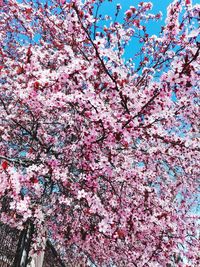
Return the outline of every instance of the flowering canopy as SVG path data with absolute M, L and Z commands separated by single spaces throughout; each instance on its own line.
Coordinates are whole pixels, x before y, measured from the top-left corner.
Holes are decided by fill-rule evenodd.
M 132 7 L 126 12 L 123 23 L 116 22 L 121 5 L 116 6 L 116 18 L 110 25 L 102 26 L 103 17 L 98 15 L 99 6 L 103 1 L 86 0 L 54 1 L 45 3 L 9 0 L 1 1 L 0 22 L 0 75 L 1 79 L 0 104 L 0 157 L 1 161 L 0 176 L 1 221 L 20 227 L 29 219 L 34 223 L 36 229 L 33 252 L 40 250 L 40 230 L 43 225 L 65 259 L 69 257 L 74 267 L 80 260 L 85 267 L 90 261 L 97 266 L 193 266 L 199 265 L 197 226 L 197 219 L 193 209 L 197 206 L 199 163 L 199 115 L 198 80 L 200 61 L 197 22 L 200 10 L 200 5 L 192 5 L 190 1 L 173 1 L 168 10 L 166 22 L 159 36 L 149 36 L 145 26 L 146 21 L 160 19 L 160 14 L 154 15 L 149 12 L 152 7 L 151 2 L 142 2 L 136 7 Z M 124 50 L 129 41 L 135 38 L 139 40 L 141 45 L 136 54 L 126 63 L 123 58 Z

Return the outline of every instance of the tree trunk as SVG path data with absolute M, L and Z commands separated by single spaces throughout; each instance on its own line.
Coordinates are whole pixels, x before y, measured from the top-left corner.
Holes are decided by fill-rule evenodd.
M 34 229 L 34 227 L 32 223 L 31 222 L 27 222 L 27 224 L 20 236 L 17 249 L 15 258 L 12 267 L 26 267 L 28 263 L 28 256 L 30 249 L 31 242 Z

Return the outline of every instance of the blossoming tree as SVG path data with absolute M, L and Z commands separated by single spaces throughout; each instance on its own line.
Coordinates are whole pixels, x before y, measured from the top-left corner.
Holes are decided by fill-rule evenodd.
M 79 262 L 86 266 L 92 263 L 98 266 L 199 266 L 197 216 L 194 211 L 197 206 L 199 165 L 199 101 L 198 94 L 200 62 L 197 21 L 200 13 L 200 5 L 192 5 L 190 0 L 173 1 L 168 8 L 167 18 L 159 36 L 150 36 L 145 26 L 147 21 L 160 19 L 160 14 L 154 15 L 150 13 L 152 6 L 151 2 L 142 2 L 136 7 L 131 6 L 120 23 L 117 19 L 121 7 L 117 4 L 115 18 L 111 23 L 104 21 L 105 17 L 99 15 L 99 8 L 104 0 L 38 1 L 10 1 L 0 1 L 0 81 L 1 85 L 0 98 L 0 177 L 1 221 L 20 228 L 28 220 L 35 225 L 32 253 L 41 250 L 40 243 L 42 236 L 40 229 L 44 227 L 63 257 L 74 266 Z M 124 61 L 123 54 L 129 41 L 137 39 L 140 43 L 138 50 L 129 61 Z

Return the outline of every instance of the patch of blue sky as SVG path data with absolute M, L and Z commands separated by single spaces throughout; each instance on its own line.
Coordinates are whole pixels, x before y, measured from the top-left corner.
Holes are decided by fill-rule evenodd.
M 29 43 L 32 43 L 32 40 L 29 38 L 31 37 L 29 37 L 25 34 L 20 34 L 18 33 L 16 38 L 17 38 L 18 43 L 23 46 L 27 46 L 31 44 Z
M 34 43 L 39 43 L 39 42 L 41 38 L 41 34 L 40 33 L 36 33 L 33 38 Z
M 140 161 L 142 162 L 137 162 L 137 166 L 142 168 L 146 166 L 145 165 L 144 162 Z
M 145 23 L 146 28 L 149 35 L 159 35 L 161 30 L 162 26 L 164 26 L 167 13 L 167 7 L 174 1 L 170 0 L 162 0 L 160 1 L 154 0 L 148 2 L 152 2 L 153 6 L 152 10 L 148 13 L 156 14 L 160 12 L 162 12 L 163 16 L 162 19 L 157 21 L 153 20 L 149 21 Z M 120 4 L 122 8 L 119 13 L 117 20 L 117 21 L 122 22 L 123 22 L 124 14 L 129 8 L 131 6 L 135 6 L 135 7 L 142 1 L 136 0 L 112 0 L 112 3 L 107 0 L 101 6 L 98 12 L 104 14 L 102 15 L 107 15 L 111 17 L 111 22 L 113 18 L 114 19 L 116 11 L 116 4 Z M 131 58 L 141 45 L 138 41 L 139 40 L 132 39 L 128 46 L 126 48 L 124 56 L 126 59 Z M 193 0 L 193 4 L 197 4 L 200 2 L 197 0 Z
M 101 12 L 103 16 L 107 15 L 111 17 L 111 19 L 107 21 L 104 21 L 98 25 L 103 26 L 103 23 L 104 24 L 108 26 L 114 20 L 116 11 L 116 4 L 120 4 L 122 8 L 119 12 L 117 19 L 118 22 L 122 23 L 124 18 L 124 13 L 128 10 L 130 6 L 136 6 L 142 1 L 135 1 L 127 0 L 125 1 L 113 0 L 112 3 L 107 1 L 104 2 L 99 9 L 99 15 Z M 134 56 L 134 55 L 142 46 L 142 44 L 140 43 L 138 38 L 132 38 L 132 39 L 126 47 L 125 49 L 124 58 L 128 59 Z M 163 24 L 163 18 L 162 20 L 145 22 L 142 24 L 145 24 L 147 31 L 150 35 L 159 34 L 161 27 L 164 23 Z M 166 14 L 166 9 L 168 5 L 168 4 L 172 1 L 168 0 L 167 1 L 163 1 L 163 3 L 152 7 L 154 8 L 149 12 L 155 14 L 157 14 L 161 10 L 164 15 L 165 18 Z
M 175 92 L 173 91 L 172 90 L 171 98 L 173 102 L 177 102 L 177 100 L 178 100 Z
M 21 151 L 19 154 L 20 157 L 26 157 L 27 152 L 25 151 Z
M 182 117 L 178 116 L 176 116 L 177 122 L 179 122 L 179 125 L 175 127 L 175 126 L 173 127 L 169 130 L 168 131 L 169 134 L 173 134 L 182 138 L 186 137 L 187 133 L 189 132 L 191 128 L 191 124 L 187 122 L 187 120 Z

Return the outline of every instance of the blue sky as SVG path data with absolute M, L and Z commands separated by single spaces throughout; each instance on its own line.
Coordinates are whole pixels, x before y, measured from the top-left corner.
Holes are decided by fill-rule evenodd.
M 135 6 L 135 7 L 141 2 L 143 1 L 139 0 L 112 0 L 112 2 L 109 2 L 109 0 L 106 0 L 102 5 L 101 9 L 100 10 L 102 13 L 107 14 L 112 16 L 113 15 L 115 11 L 115 7 L 118 3 L 122 6 L 122 10 L 120 11 L 121 15 L 120 18 L 122 18 L 125 11 L 131 6 Z M 152 27 L 151 28 L 151 33 L 153 34 L 158 33 L 161 25 L 163 25 L 166 17 L 167 9 L 168 5 L 174 1 L 172 0 L 147 0 L 143 2 L 150 2 L 153 4 L 153 8 L 150 12 L 155 14 L 159 12 L 160 10 L 163 14 L 163 19 L 159 22 L 155 22 L 151 23 Z M 190 1 L 194 4 L 196 4 L 200 2 L 197 0 Z
M 156 14 L 160 11 L 162 12 L 163 16 L 161 20 L 157 21 L 153 21 L 149 22 L 146 24 L 147 30 L 150 35 L 154 35 L 152 34 L 158 35 L 161 29 L 161 28 L 165 23 L 166 16 L 167 12 L 167 8 L 169 4 L 173 2 L 172 0 L 147 0 L 143 2 L 150 2 L 154 5 L 150 13 Z M 128 10 L 130 6 L 135 6 L 136 8 L 138 4 L 143 1 L 135 0 L 112 0 L 112 2 L 109 2 L 109 0 L 106 0 L 102 5 L 99 11 L 99 13 L 104 14 L 106 14 L 114 18 L 114 15 L 116 10 L 115 8 L 117 4 L 120 4 L 122 7 L 119 14 L 118 21 L 122 20 L 123 17 L 126 10 Z M 125 54 L 125 58 L 127 59 L 133 56 L 134 52 L 137 51 L 136 46 L 138 47 L 139 43 L 135 43 L 132 41 L 130 45 L 126 47 Z M 194 3 L 192 4 L 196 4 L 200 1 L 196 0 L 190 1 Z

